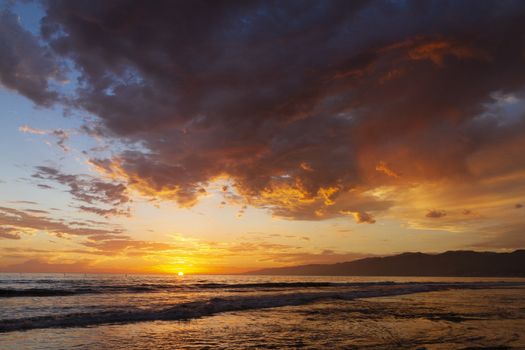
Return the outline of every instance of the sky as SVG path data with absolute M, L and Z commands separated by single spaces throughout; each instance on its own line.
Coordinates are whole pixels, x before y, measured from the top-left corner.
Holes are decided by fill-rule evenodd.
M 0 0 L 0 272 L 155 273 L 238 273 L 260 268 L 317 263 L 332 263 L 412 251 L 435 253 L 450 250 L 511 251 L 525 247 L 525 3 L 521 1 L 160 1 L 18 1 Z

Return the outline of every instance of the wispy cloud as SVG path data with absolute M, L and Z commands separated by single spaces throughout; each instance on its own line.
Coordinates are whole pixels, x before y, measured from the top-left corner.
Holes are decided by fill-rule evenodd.
M 17 231 L 16 228 L 7 226 L 0 226 L 0 238 L 18 240 L 22 239 L 21 238 L 20 234 L 15 231 Z
M 46 166 L 39 166 L 31 177 L 41 180 L 52 181 L 67 187 L 69 192 L 75 200 L 90 205 L 81 205 L 77 208 L 81 210 L 103 216 L 120 215 L 130 215 L 129 207 L 124 209 L 121 208 L 131 201 L 126 186 L 121 183 L 104 181 L 88 175 L 78 175 L 66 174 L 55 168 Z M 111 206 L 111 208 L 100 207 L 100 205 L 104 206 Z M 94 204 L 99 205 L 94 208 Z
M 70 136 L 68 132 L 64 130 L 60 129 L 54 129 L 50 130 L 33 128 L 25 124 L 19 127 L 19 131 L 26 133 L 37 135 L 50 135 L 56 139 L 56 143 L 63 151 L 68 152 L 69 148 L 67 147 L 66 142 Z

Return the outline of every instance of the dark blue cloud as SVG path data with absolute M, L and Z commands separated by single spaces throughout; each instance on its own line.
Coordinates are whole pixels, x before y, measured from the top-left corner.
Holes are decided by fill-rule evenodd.
M 117 166 L 128 178 L 129 184 L 148 188 L 147 193 L 168 192 L 182 205 L 192 205 L 208 182 L 220 176 L 229 176 L 244 199 L 251 204 L 266 207 L 281 216 L 299 218 L 323 218 L 346 213 L 363 213 L 383 210 L 390 204 L 361 198 L 365 191 L 395 181 L 429 179 L 473 179 L 467 161 L 472 154 L 497 149 L 506 140 L 524 138 L 525 122 L 519 112 L 511 124 L 500 123 L 498 116 L 486 114 L 504 95 L 522 99 L 525 82 L 525 4 L 519 1 L 168 1 L 53 1 L 45 2 L 46 14 L 42 21 L 42 37 L 57 56 L 73 61 L 79 73 L 78 88 L 69 105 L 96 115 L 99 124 L 89 128 L 108 137 L 117 137 L 125 142 L 142 145 L 140 151 L 130 149 L 111 160 L 93 161 L 108 171 Z M 403 178 L 388 177 L 376 170 L 378 164 L 390 164 Z M 277 194 L 281 192 L 296 195 L 293 208 Z M 502 165 L 501 172 L 525 167 L 523 162 Z

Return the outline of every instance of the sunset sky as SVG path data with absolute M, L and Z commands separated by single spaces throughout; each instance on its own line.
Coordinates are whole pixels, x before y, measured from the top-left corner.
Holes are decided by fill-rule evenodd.
M 315 263 L 331 263 L 411 251 L 438 252 L 449 250 L 511 251 L 525 246 L 525 1 L 514 1 L 90 1 L 0 2 L 0 270 L 17 272 L 236 273 L 259 268 Z

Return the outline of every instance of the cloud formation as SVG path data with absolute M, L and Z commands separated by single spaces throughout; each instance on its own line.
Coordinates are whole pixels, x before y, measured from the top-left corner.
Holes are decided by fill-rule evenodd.
M 443 217 L 447 215 L 446 211 L 442 210 L 436 210 L 432 209 L 434 210 L 429 210 L 427 214 L 425 216 L 429 218 L 439 218 Z
M 376 166 L 376 170 L 383 173 L 388 176 L 395 178 L 399 178 L 401 176 L 397 173 L 383 161 L 380 161 Z
M 22 27 L 17 16 L 6 7 L 0 10 L 0 85 L 16 91 L 32 100 L 39 105 L 49 106 L 59 98 L 59 94 L 50 88 L 50 81 L 59 81 L 64 79 L 64 73 L 63 68 L 54 57 L 51 51 L 46 47 L 39 44 L 38 39 Z
M 90 261 L 85 260 L 76 262 L 68 263 L 59 263 L 57 262 L 53 263 L 40 259 L 29 259 L 21 263 L 13 264 L 8 266 L 2 267 L 2 271 L 8 272 L 25 273 L 23 272 L 34 273 L 80 273 L 89 270 L 90 266 Z
M 55 168 L 46 166 L 38 166 L 32 177 L 41 180 L 53 181 L 61 185 L 68 187 L 68 191 L 75 200 L 91 205 L 81 205 L 77 208 L 81 210 L 103 216 L 120 215 L 129 215 L 129 208 L 121 208 L 130 201 L 126 186 L 121 183 L 117 183 L 102 181 L 96 178 L 86 175 L 78 175 L 66 174 Z M 111 208 L 99 207 L 103 205 L 111 206 Z M 98 205 L 96 208 L 92 205 Z
M 15 228 L 7 226 L 0 226 L 0 238 L 16 240 L 22 239 L 19 233 L 17 233 Z
M 358 211 L 354 212 L 346 210 L 342 210 L 344 211 L 341 211 L 341 214 L 349 215 L 353 215 L 357 223 L 367 223 L 372 224 L 376 222 L 376 221 L 372 215 L 368 213 Z
M 46 130 L 34 128 L 25 124 L 19 127 L 19 131 L 26 133 L 38 135 L 50 135 L 56 138 L 56 142 L 57 146 L 61 148 L 63 151 L 68 152 L 69 148 L 67 147 L 66 142 L 70 136 L 68 132 L 64 130 L 60 129 Z
M 57 57 L 71 60 L 80 74 L 78 88 L 68 105 L 96 115 L 96 123 L 85 127 L 101 136 L 118 139 L 131 147 L 109 159 L 92 159 L 92 163 L 107 174 L 126 182 L 128 186 L 148 196 L 176 201 L 182 206 L 194 206 L 212 181 L 227 177 L 240 203 L 268 209 L 275 216 L 292 219 L 320 220 L 352 213 L 358 222 L 374 223 L 373 217 L 395 204 L 371 193 L 387 185 L 406 186 L 415 183 L 444 180 L 475 183 L 491 177 L 525 170 L 525 161 L 515 161 L 525 138 L 525 122 L 522 104 L 525 85 L 525 5 L 520 2 L 346 1 L 224 2 L 202 0 L 189 3 L 166 1 L 145 2 L 125 1 L 47 1 L 41 27 L 42 37 Z M 41 94 L 26 92 L 21 80 L 15 88 L 42 105 L 51 98 L 46 83 L 35 84 Z M 89 202 L 90 194 L 70 188 L 74 197 Z M 44 174 L 70 186 L 78 180 L 58 180 L 58 175 Z M 52 72 L 42 68 L 41 81 Z M 45 67 L 54 66 L 49 58 Z
M 122 237 L 123 231 L 119 229 L 110 229 L 97 227 L 93 225 L 88 225 L 84 227 L 69 223 L 61 219 L 52 219 L 47 216 L 38 214 L 28 211 L 5 207 L 0 207 L 0 232 L 10 236 L 12 238 L 18 236 L 20 239 L 20 233 L 32 233 L 40 231 L 44 231 L 49 233 L 58 237 L 73 236 L 83 236 L 92 239 L 111 239 L 115 237 Z M 5 236 L 3 238 L 10 238 Z
M 0 271 L 65 272 L 168 272 L 180 266 L 187 268 L 194 265 L 206 267 L 207 271 L 226 272 L 251 270 L 255 267 L 304 264 L 309 263 L 328 263 L 352 260 L 370 255 L 319 247 L 314 249 L 297 244 L 298 240 L 309 242 L 309 237 L 284 234 L 273 234 L 253 233 L 256 237 L 240 237 L 229 242 L 215 242 L 192 238 L 180 235 L 172 235 L 168 241 L 156 241 L 131 238 L 125 230 L 109 226 L 105 223 L 90 220 L 80 221 L 69 221 L 62 219 L 56 219 L 45 213 L 34 213 L 30 211 L 4 207 L 0 207 L 0 238 L 21 240 L 27 245 L 14 247 L 8 245 L 0 248 L 1 262 Z M 58 243 L 53 240 L 51 246 L 34 248 L 27 244 L 34 238 L 41 242 L 43 234 L 65 240 L 68 244 L 60 249 Z M 288 239 L 287 244 L 271 241 L 274 239 Z M 244 266 L 248 255 L 251 262 L 250 266 Z
M 44 232 L 49 235 L 61 238 L 76 239 L 80 245 L 91 250 L 54 251 L 55 255 L 60 252 L 65 253 L 106 255 L 111 256 L 122 254 L 135 254 L 144 255 L 148 253 L 158 253 L 167 250 L 171 250 L 177 248 L 173 245 L 164 243 L 139 240 L 132 238 L 121 228 L 108 226 L 106 223 L 101 223 L 89 220 L 85 221 L 70 221 L 52 218 L 44 213 L 35 213 L 31 211 L 4 207 L 0 207 L 0 238 L 18 240 L 22 239 L 23 234 L 30 235 L 39 232 Z M 51 253 L 50 251 L 42 251 L 44 252 Z

